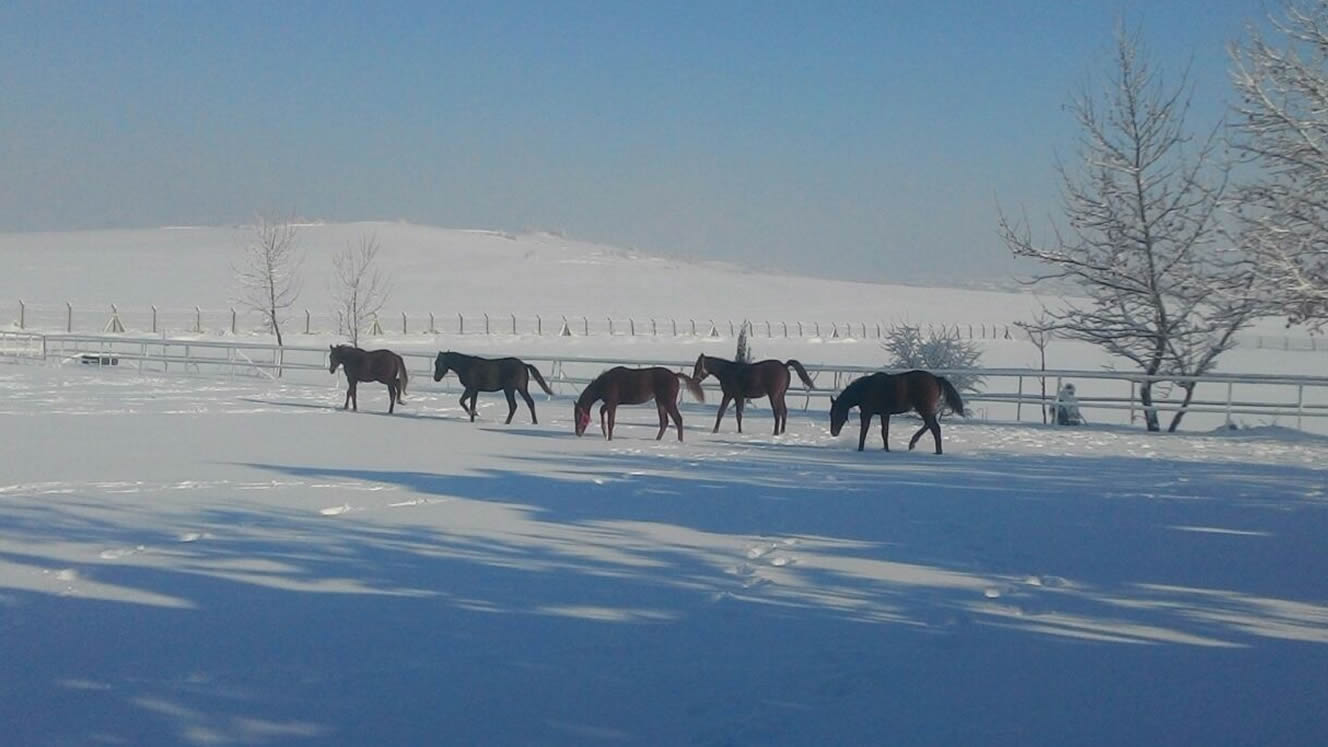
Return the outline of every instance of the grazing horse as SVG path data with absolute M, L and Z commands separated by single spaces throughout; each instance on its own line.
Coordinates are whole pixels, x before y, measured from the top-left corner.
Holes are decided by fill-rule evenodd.
M 590 409 L 597 400 L 604 400 L 600 410 L 601 429 L 608 440 L 612 440 L 616 410 L 620 404 L 642 404 L 654 398 L 659 416 L 659 431 L 655 440 L 661 440 L 671 417 L 676 426 L 679 441 L 683 440 L 682 420 L 677 405 L 680 380 L 684 382 L 689 392 L 699 401 L 704 402 L 704 393 L 697 381 L 686 374 L 659 367 L 632 369 L 619 366 L 603 372 L 584 389 L 574 405 L 575 431 L 578 437 L 583 434 L 590 422 Z
M 329 372 L 334 374 L 339 366 L 343 367 L 348 384 L 346 399 L 343 409 L 357 410 L 357 383 L 363 381 L 376 381 L 387 385 L 389 393 L 389 413 L 394 412 L 394 405 L 399 402 L 403 404 L 408 380 L 407 368 L 401 356 L 387 349 L 368 351 L 348 345 L 330 345 Z
M 852 407 L 859 406 L 861 425 L 858 450 L 862 452 L 873 415 L 881 415 L 882 438 L 887 452 L 890 415 L 916 410 L 925 423 L 911 438 L 908 446 L 911 451 L 923 433 L 929 429 L 933 434 L 936 454 L 942 454 L 941 430 L 937 417 L 940 402 L 943 397 L 945 404 L 957 414 L 964 415 L 964 406 L 959 393 L 948 380 L 919 369 L 895 375 L 879 372 L 858 378 L 849 384 L 837 398 L 831 397 L 830 419 L 832 436 L 838 436 Z
M 529 377 L 533 377 L 546 394 L 553 395 L 552 391 L 536 367 L 513 357 L 490 359 L 449 351 L 437 353 L 433 378 L 437 383 L 450 371 L 455 371 L 464 388 L 460 403 L 474 422 L 477 413 L 476 398 L 478 392 L 504 391 L 509 405 L 509 411 L 505 423 L 510 424 L 517 409 L 515 393 L 519 392 L 529 408 L 533 423 L 538 424 L 533 400 L 528 391 Z
M 768 396 L 775 419 L 774 435 L 779 435 L 786 430 L 787 410 L 785 395 L 790 383 L 789 367 L 793 367 L 808 390 L 815 387 L 802 364 L 793 358 L 785 362 L 773 359 L 751 363 L 742 363 L 700 354 L 694 367 L 693 378 L 699 382 L 712 373 L 719 381 L 723 392 L 713 431 L 717 433 L 724 414 L 730 402 L 735 402 L 735 412 L 739 433 L 742 433 L 742 417 L 745 400 Z

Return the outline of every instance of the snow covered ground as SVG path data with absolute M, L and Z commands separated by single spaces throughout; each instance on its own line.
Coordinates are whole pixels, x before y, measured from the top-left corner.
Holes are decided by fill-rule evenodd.
M 830 438 L 822 415 L 793 411 L 786 436 L 771 438 L 767 410 L 750 413 L 745 434 L 708 432 L 712 409 L 688 404 L 686 442 L 653 441 L 653 410 L 624 409 L 614 442 L 572 436 L 569 397 L 537 398 L 541 424 L 501 425 L 501 397 L 481 397 L 481 421 L 466 423 L 453 395 L 421 387 L 397 416 L 386 416 L 384 388 L 362 386 L 360 414 L 340 412 L 341 386 L 144 376 L 130 370 L 0 365 L 0 426 L 5 434 L 0 503 L 0 721 L 10 744 L 1183 744 L 1325 744 L 1322 694 L 1328 690 L 1328 439 L 1274 430 L 1174 437 L 1112 427 L 1070 429 L 946 422 L 946 455 L 901 451 L 912 422 L 896 420 L 893 452 L 854 452 L 852 435 Z
M 467 423 L 451 390 L 418 376 L 397 415 L 387 416 L 385 387 L 362 385 L 359 413 L 341 413 L 343 379 L 307 371 L 278 381 L 49 364 L 0 365 L 0 744 L 920 744 L 1328 744 L 1323 698 L 1328 684 L 1328 438 L 1266 422 L 1232 432 L 1189 418 L 1193 432 L 1169 436 L 1111 424 L 1060 430 L 1022 422 L 944 421 L 946 455 L 902 451 L 917 422 L 895 418 L 891 453 L 854 451 L 856 432 L 830 437 L 824 411 L 792 410 L 786 435 L 772 438 L 767 408 L 749 409 L 742 436 L 729 420 L 712 435 L 714 404 L 685 403 L 686 441 L 656 440 L 653 409 L 624 408 L 614 442 L 572 435 L 570 391 L 536 399 L 538 426 L 521 409 L 509 427 L 502 396 L 480 395 L 481 421 Z M 745 273 L 737 268 L 650 258 L 553 237 L 376 224 L 403 306 L 520 313 L 892 319 L 944 323 L 1025 319 L 1037 301 L 1017 294 L 869 285 Z M 226 264 L 242 230 L 188 229 L 0 236 L 0 297 L 135 306 L 227 304 Z M 728 338 L 411 335 L 378 341 L 401 349 L 684 360 L 733 349 Z M 869 366 L 885 362 L 875 339 L 766 340 L 756 336 L 757 355 Z M 1222 371 L 1321 374 L 1324 355 L 1243 347 L 1224 357 Z M 365 225 L 310 227 L 310 272 Z M 986 366 L 1036 366 L 1032 345 L 1007 339 L 984 342 Z M 1095 368 L 1109 364 L 1092 349 L 1058 341 L 1047 352 L 1050 367 Z M 308 302 L 316 308 L 325 289 L 311 275 Z

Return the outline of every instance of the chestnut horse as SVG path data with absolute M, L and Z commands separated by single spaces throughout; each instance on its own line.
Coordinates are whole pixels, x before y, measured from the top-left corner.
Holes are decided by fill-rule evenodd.
M 930 430 L 934 436 L 936 454 L 942 454 L 941 430 L 937 417 L 940 402 L 943 398 L 946 405 L 957 414 L 964 415 L 964 405 L 959 393 L 948 380 L 922 370 L 913 370 L 895 375 L 879 372 L 858 378 L 849 384 L 836 399 L 832 396 L 830 414 L 832 436 L 838 436 L 852 407 L 859 406 L 861 423 L 858 450 L 862 452 L 873 415 L 880 415 L 882 420 L 882 434 L 885 450 L 889 452 L 888 439 L 890 415 L 916 410 L 925 423 L 912 437 L 908 445 L 911 451 L 925 431 Z
M 553 395 L 552 391 L 538 370 L 534 366 L 514 357 L 491 359 L 448 351 L 438 353 L 435 362 L 433 381 L 440 381 L 450 370 L 455 371 L 464 388 L 460 403 L 474 422 L 477 413 L 476 398 L 478 392 L 504 391 L 509 405 L 509 411 L 505 423 L 510 424 L 517 409 L 515 393 L 519 393 L 527 404 L 532 417 L 532 423 L 538 424 L 533 400 L 528 391 L 529 377 L 533 377 L 546 394 Z
M 612 440 L 616 410 L 620 404 L 640 404 L 654 399 L 659 414 L 659 431 L 655 440 L 661 440 L 671 417 L 676 426 L 679 441 L 683 440 L 682 420 L 677 405 L 680 380 L 684 382 L 689 392 L 699 401 L 704 402 L 704 393 L 697 381 L 688 375 L 660 367 L 634 369 L 618 366 L 603 372 L 582 391 L 574 406 L 575 430 L 577 436 L 582 436 L 590 422 L 590 409 L 597 400 L 604 400 L 600 410 L 601 429 L 608 440 Z
M 713 431 L 717 433 L 724 414 L 730 402 L 734 401 L 738 432 L 742 433 L 742 417 L 745 400 L 768 397 L 774 414 L 774 435 L 779 435 L 786 430 L 787 414 L 785 395 L 790 383 L 789 366 L 795 370 L 807 389 L 815 388 L 802 364 L 793 358 L 785 362 L 773 359 L 751 363 L 743 363 L 701 354 L 695 363 L 693 377 L 699 382 L 712 374 L 719 380 L 722 390 L 722 400 L 719 407 Z
M 329 372 L 334 374 L 339 366 L 343 367 L 348 384 L 346 399 L 343 409 L 357 410 L 357 383 L 363 381 L 375 381 L 387 385 L 389 393 L 389 413 L 394 412 L 394 405 L 399 402 L 403 404 L 408 378 L 406 366 L 401 356 L 387 349 L 368 351 L 348 345 L 330 345 Z

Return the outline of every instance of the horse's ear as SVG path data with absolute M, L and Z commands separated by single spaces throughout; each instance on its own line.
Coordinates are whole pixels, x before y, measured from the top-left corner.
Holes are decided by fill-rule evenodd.
M 335 345 L 331 345 L 330 343 L 329 348 L 331 350 L 335 350 Z
M 834 395 L 830 396 L 830 402 L 832 406 L 837 402 L 837 398 Z

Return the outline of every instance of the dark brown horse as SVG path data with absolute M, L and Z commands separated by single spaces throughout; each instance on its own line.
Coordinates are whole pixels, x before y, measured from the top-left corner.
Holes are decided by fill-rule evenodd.
M 730 402 L 734 401 L 738 432 L 742 433 L 742 417 L 745 400 L 769 397 L 775 421 L 774 436 L 786 431 L 787 413 L 785 395 L 790 383 L 789 367 L 793 367 L 808 390 L 815 387 L 802 364 L 793 358 L 785 362 L 772 359 L 751 363 L 741 363 L 701 354 L 696 361 L 693 377 L 699 382 L 712 373 L 719 381 L 722 389 L 722 398 L 717 415 L 713 432 L 718 432 L 722 418 Z
M 882 420 L 882 438 L 887 452 L 890 415 L 916 410 L 925 423 L 911 438 L 908 446 L 911 451 L 923 433 L 930 429 L 934 437 L 936 454 L 942 454 L 941 430 L 937 417 L 940 402 L 943 398 L 946 405 L 957 414 L 964 415 L 964 406 L 959 393 L 949 381 L 923 370 L 913 370 L 895 375 L 878 372 L 854 380 L 836 398 L 832 397 L 830 415 L 832 436 L 838 436 L 852 407 L 859 406 L 861 425 L 858 450 L 862 452 L 873 415 L 880 415 Z
M 612 440 L 616 410 L 620 404 L 642 404 L 654 398 L 659 416 L 659 431 L 655 440 L 661 440 L 671 417 L 677 428 L 678 440 L 683 441 L 682 419 L 677 406 L 680 379 L 698 401 L 704 402 L 704 393 L 697 381 L 690 376 L 661 367 L 635 369 L 615 367 L 602 373 L 584 389 L 574 405 L 575 429 L 577 436 L 582 436 L 590 422 L 590 409 L 598 399 L 605 401 L 600 410 L 601 429 L 608 440 Z
M 387 349 L 368 351 L 348 345 L 330 345 L 329 372 L 334 374 L 339 366 L 343 367 L 348 384 L 346 399 L 343 409 L 357 410 L 357 382 L 375 381 L 387 385 L 389 393 L 389 413 L 394 412 L 394 404 L 403 403 L 408 379 L 407 368 L 401 356 Z
M 509 404 L 509 412 L 505 423 L 510 424 L 517 409 L 515 394 L 519 392 L 529 408 L 533 423 L 538 423 L 533 400 L 528 391 L 529 377 L 533 377 L 546 394 L 553 395 L 552 391 L 538 370 L 534 366 L 512 357 L 491 359 L 449 351 L 437 353 L 433 379 L 438 382 L 450 371 L 455 371 L 464 388 L 460 403 L 474 422 L 477 413 L 476 398 L 478 392 L 503 391 Z

